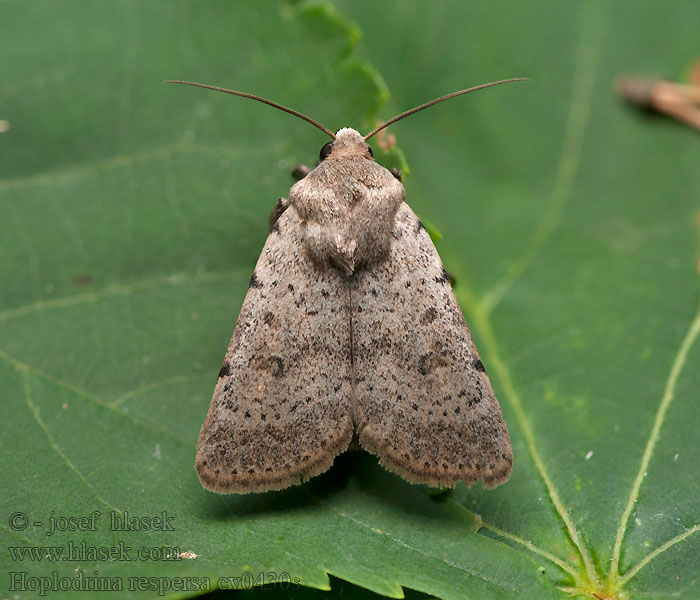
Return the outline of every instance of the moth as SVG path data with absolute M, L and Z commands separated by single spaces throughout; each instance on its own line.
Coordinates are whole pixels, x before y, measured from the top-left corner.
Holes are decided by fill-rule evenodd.
M 193 82 L 170 81 L 212 89 L 256 100 L 292 114 L 323 130 L 331 139 L 320 151 L 320 163 L 292 187 L 287 199 L 281 198 L 272 214 L 270 232 L 253 273 L 199 438 L 195 467 L 204 488 L 220 493 L 244 493 L 283 489 L 324 472 L 353 441 L 378 456 L 381 464 L 411 482 L 443 487 L 480 480 L 489 488 L 503 483 L 510 476 L 513 454 L 501 410 L 439 256 L 424 226 L 405 201 L 405 191 L 398 173 L 375 163 L 368 140 L 390 124 L 440 101 L 516 78 L 453 92 L 394 117 L 363 136 L 351 127 L 334 132 L 299 112 L 251 94 Z

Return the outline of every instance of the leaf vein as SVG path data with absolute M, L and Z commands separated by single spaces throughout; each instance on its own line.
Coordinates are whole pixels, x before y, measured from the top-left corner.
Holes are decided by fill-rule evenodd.
M 488 312 L 484 308 L 476 299 L 469 286 L 465 283 L 455 290 L 481 332 L 484 343 L 491 360 L 494 369 L 502 383 L 505 396 L 512 408 L 525 438 L 526 445 L 538 472 L 546 487 L 551 501 L 556 511 L 566 527 L 570 537 L 580 556 L 589 581 L 598 581 L 592 559 L 573 521 L 565 507 L 537 449 L 534 433 L 525 413 L 520 397 L 516 389 L 509 370 L 502 358 Z M 460 282 L 466 282 L 466 277 L 460 276 Z
M 331 506 L 332 510 L 342 517 L 349 520 L 358 525 L 371 531 L 372 533 L 386 537 L 395 543 L 408 550 L 416 553 L 426 558 L 439 560 L 449 566 L 467 574 L 487 582 L 500 588 L 512 591 L 517 591 L 518 589 L 504 584 L 494 580 L 480 573 L 470 570 L 464 566 L 450 561 L 445 557 L 436 556 L 426 552 L 394 536 L 388 532 L 383 531 L 363 521 L 341 511 Z
M 95 291 L 75 295 L 51 300 L 40 300 L 18 307 L 0 312 L 0 322 L 17 318 L 34 313 L 71 307 L 82 304 L 96 302 L 105 298 L 116 296 L 127 296 L 137 291 L 164 285 L 181 285 L 192 282 L 206 282 L 227 281 L 241 274 L 244 270 L 234 270 L 223 272 L 183 272 L 144 279 L 127 284 L 114 284 Z
M 32 373 L 36 376 L 56 385 L 69 392 L 97 405 L 98 406 L 112 411 L 118 415 L 129 420 L 136 425 L 162 435 L 165 435 L 182 444 L 191 445 L 191 441 L 183 439 L 173 433 L 141 420 L 126 412 L 106 402 L 84 390 L 18 359 L 0 350 L 0 359 L 14 366 L 17 370 L 28 373 Z
M 697 524 L 663 544 L 650 553 L 645 557 L 635 566 L 626 573 L 619 581 L 620 586 L 624 585 L 637 574 L 638 571 L 654 558 L 674 545 L 680 542 L 700 529 L 700 524 Z
M 622 543 L 626 533 L 630 516 L 638 499 L 640 489 L 646 473 L 666 415 L 674 397 L 678 378 L 685 365 L 689 353 L 700 333 L 700 304 L 695 316 L 689 327 L 685 336 L 680 345 L 673 362 L 666 383 L 661 401 L 657 410 L 649 437 L 642 456 L 641 462 L 630 493 L 626 507 L 622 515 L 616 536 L 609 579 L 609 585 L 614 586 L 618 585 L 620 560 Z
M 513 541 L 524 546 L 530 551 L 543 557 L 556 565 L 573 577 L 577 584 L 582 583 L 579 574 L 572 566 L 568 564 L 562 559 L 554 555 L 549 552 L 538 547 L 530 541 L 524 539 L 517 535 L 504 530 L 488 522 L 481 521 L 482 526 L 500 536 Z
M 564 131 L 561 153 L 552 190 L 542 219 L 518 258 L 511 263 L 501 278 L 483 298 L 483 305 L 486 313 L 491 312 L 499 303 L 505 294 L 525 272 L 541 247 L 552 234 L 560 216 L 570 197 L 579 168 L 584 138 L 589 115 L 599 54 L 602 18 L 598 14 L 595 19 L 590 16 L 584 21 L 586 29 L 581 36 L 581 42 L 577 48 L 576 69 L 573 81 L 570 104 Z
M 22 371 L 23 384 L 25 395 L 25 402 L 35 420 L 46 436 L 52 448 L 66 464 L 77 476 L 96 498 L 100 502 L 114 511 L 123 514 L 120 509 L 106 501 L 88 481 L 82 473 L 58 446 L 53 436 L 42 419 L 37 408 L 32 399 L 29 382 L 29 369 L 25 367 Z

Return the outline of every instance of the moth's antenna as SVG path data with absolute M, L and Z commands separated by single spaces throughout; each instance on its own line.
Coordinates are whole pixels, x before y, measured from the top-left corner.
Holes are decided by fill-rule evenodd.
M 403 118 L 443 101 L 457 96 L 493 86 L 511 82 L 528 80 L 525 78 L 513 78 L 484 84 L 454 92 L 443 96 L 406 111 L 380 125 L 364 136 L 364 140 L 366 141 L 380 131 L 390 125 Z
M 336 136 L 332 131 L 316 121 L 306 116 L 299 112 L 269 100 L 252 94 L 223 88 L 211 85 L 187 81 L 177 80 L 168 80 L 163 83 L 170 83 L 183 84 L 200 87 L 247 98 L 261 102 L 288 113 L 298 117 L 306 121 L 321 130 L 335 140 Z

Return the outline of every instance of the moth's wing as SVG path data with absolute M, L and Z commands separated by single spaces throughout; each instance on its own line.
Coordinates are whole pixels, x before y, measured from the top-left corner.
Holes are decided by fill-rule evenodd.
M 389 260 L 358 271 L 351 292 L 353 348 L 357 405 L 355 418 L 360 444 L 366 449 L 379 455 L 381 463 L 412 482 L 440 486 L 453 486 L 459 479 L 469 483 L 482 479 L 486 487 L 494 487 L 509 478 L 512 464 L 512 450 L 501 411 L 437 252 L 426 230 L 407 204 L 403 203 L 397 212 Z
M 285 209 L 275 222 L 257 264 L 223 364 L 208 413 L 199 437 L 196 466 L 201 482 L 207 488 L 221 493 L 275 490 L 299 483 L 330 468 L 335 456 L 346 449 L 352 437 L 350 323 L 348 286 L 336 269 L 319 267 L 308 259 L 302 245 L 301 221 L 295 209 Z

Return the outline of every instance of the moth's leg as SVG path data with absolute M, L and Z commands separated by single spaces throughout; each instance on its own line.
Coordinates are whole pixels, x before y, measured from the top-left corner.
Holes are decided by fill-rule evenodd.
M 302 163 L 297 166 L 292 170 L 291 174 L 294 179 L 298 181 L 302 179 L 310 173 L 311 169 L 306 165 Z
M 269 218 L 269 222 L 270 232 L 274 230 L 276 223 L 279 218 L 289 206 L 289 202 L 286 198 L 280 197 L 277 202 L 271 213 Z
M 389 170 L 390 172 L 394 177 L 396 179 L 399 181 L 402 181 L 402 176 L 399 170 L 395 167 L 391 167 Z

